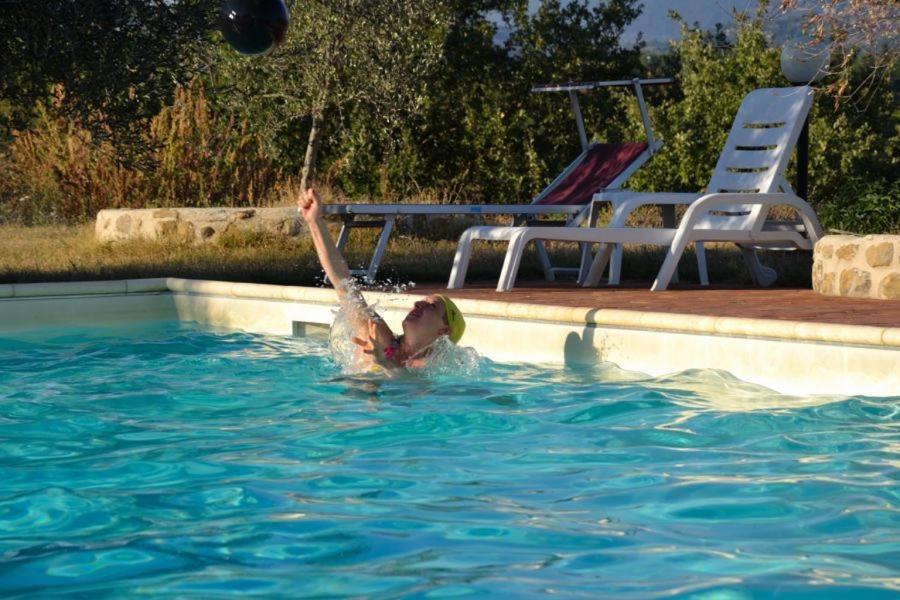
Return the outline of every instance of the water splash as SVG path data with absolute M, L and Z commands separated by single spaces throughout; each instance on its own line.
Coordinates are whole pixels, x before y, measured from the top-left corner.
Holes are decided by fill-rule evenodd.
M 480 373 L 485 362 L 483 358 L 474 348 L 455 345 L 447 336 L 440 336 L 431 346 L 426 361 L 426 365 L 421 371 L 428 377 L 452 376 L 467 379 L 475 377 Z
M 457 346 L 445 336 L 441 336 L 431 346 L 426 358 L 426 366 L 415 371 L 431 378 L 444 376 L 465 377 L 477 376 L 485 362 L 483 358 L 474 348 Z M 342 309 L 336 312 L 329 336 L 329 347 L 332 359 L 341 369 L 344 374 L 368 373 L 372 371 L 371 363 L 361 356 L 352 340 L 354 333 L 347 317 Z
M 367 291 L 372 291 L 398 294 L 407 292 L 415 288 L 416 283 L 412 281 L 405 282 L 395 281 L 388 279 L 381 282 L 375 282 L 368 284 L 363 288 Z
M 342 372 L 346 374 L 360 373 L 366 370 L 366 366 L 359 355 L 356 344 L 353 343 L 352 338 L 355 334 L 344 311 L 337 310 L 329 334 L 329 348 L 332 359 L 340 367 Z
M 367 291 L 399 294 L 408 292 L 415 288 L 417 284 L 413 281 L 401 282 L 403 281 L 395 281 L 389 278 L 383 280 L 366 283 L 361 278 L 352 278 L 342 284 L 359 292 Z M 316 281 L 317 287 L 329 287 L 331 285 L 324 271 L 322 271 Z
M 458 346 L 442 335 L 431 345 L 426 362 L 426 366 L 418 371 L 430 377 L 450 375 L 467 377 L 475 375 L 479 372 L 484 361 L 477 351 L 472 348 Z M 332 359 L 341 367 L 343 373 L 349 374 L 372 373 L 372 364 L 362 356 L 352 338 L 356 335 L 344 309 L 336 311 L 329 334 L 329 347 Z M 387 278 L 384 282 L 365 286 L 357 280 L 349 279 L 338 283 L 352 300 L 361 298 L 361 292 L 368 291 L 403 293 L 415 287 L 415 282 L 395 282 Z M 377 313 L 378 302 L 368 305 L 364 303 L 358 307 L 362 311 L 371 319 L 381 319 Z

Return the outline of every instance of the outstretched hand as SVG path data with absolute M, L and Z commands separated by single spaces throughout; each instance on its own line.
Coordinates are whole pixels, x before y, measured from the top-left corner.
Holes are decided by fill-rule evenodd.
M 311 224 L 321 218 L 321 209 L 322 201 L 320 196 L 314 189 L 310 188 L 300 193 L 297 202 L 298 210 L 301 214 L 307 223 Z
M 372 357 L 377 364 L 387 367 L 391 366 L 395 366 L 391 360 L 390 352 L 386 352 L 387 346 L 379 340 L 377 324 L 374 319 L 370 319 L 368 326 L 368 340 L 364 340 L 358 337 L 352 337 L 352 342 L 361 347 L 364 353 Z

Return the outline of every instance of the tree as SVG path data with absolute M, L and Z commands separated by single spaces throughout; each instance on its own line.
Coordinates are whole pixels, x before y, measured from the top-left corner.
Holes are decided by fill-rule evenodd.
M 857 58 L 861 53 L 870 56 L 866 63 L 867 77 L 855 88 L 876 87 L 890 77 L 900 57 L 900 4 L 895 0 L 780 0 L 779 11 L 783 13 L 799 13 L 803 15 L 803 26 L 813 45 L 833 45 L 837 58 L 831 69 L 833 76 L 827 87 L 840 98 L 853 89 L 851 85 L 852 73 Z
M 319 150 L 329 118 L 337 119 L 352 106 L 364 105 L 369 108 L 369 114 L 388 127 L 394 127 L 421 106 L 423 85 L 427 74 L 440 58 L 448 14 L 442 0 L 397 0 L 390 2 L 375 0 L 304 0 L 293 5 L 289 31 L 283 46 L 271 55 L 251 62 L 235 58 L 225 58 L 222 63 L 222 81 L 239 83 L 228 86 L 237 104 L 268 115 L 266 128 L 271 137 L 281 134 L 299 119 L 309 119 L 309 125 L 300 185 L 306 187 L 315 177 Z
M 188 82 L 203 65 L 218 4 L 210 0 L 44 0 L 37 2 L 26 0 L 4 0 L 0 5 L 0 99 L 9 105 L 7 121 L 1 125 L 9 129 L 26 127 L 36 101 L 48 99 L 55 85 L 60 84 L 66 89 L 69 109 L 90 126 L 94 135 L 101 139 L 110 131 L 121 135 L 130 130 L 133 123 L 148 119 L 170 100 L 177 85 Z
M 535 153 L 545 159 L 551 172 L 559 172 L 580 150 L 570 107 L 565 97 L 557 94 L 534 94 L 529 91 L 535 84 L 566 81 L 588 81 L 629 79 L 641 75 L 640 44 L 625 48 L 619 43 L 623 31 L 641 12 L 634 0 L 611 0 L 606 2 L 543 0 L 535 12 L 529 13 L 522 4 L 507 18 L 511 32 L 505 47 L 514 64 L 514 87 L 520 94 L 512 104 L 528 115 L 532 123 L 531 132 L 535 140 Z M 621 139 L 622 129 L 619 125 L 626 116 L 620 105 L 599 93 L 582 96 L 583 112 L 587 126 L 596 137 L 602 140 Z M 545 172 L 542 183 L 547 183 Z
M 559 80 L 627 78 L 640 73 L 639 46 L 623 47 L 618 43 L 623 28 L 639 13 L 635 0 L 604 2 L 546 0 L 531 8 L 526 0 L 467 2 L 457 0 L 452 6 L 453 16 L 444 47 L 444 57 L 428 80 L 422 111 L 404 122 L 396 152 L 389 155 L 371 141 L 378 138 L 362 114 L 354 116 L 338 146 L 328 149 L 330 159 L 341 162 L 340 185 L 353 193 L 424 194 L 442 202 L 494 202 L 527 201 L 581 151 L 568 99 L 562 94 L 531 94 L 533 84 Z M 625 111 L 605 93 L 582 97 L 582 108 L 590 134 L 601 139 L 615 139 Z

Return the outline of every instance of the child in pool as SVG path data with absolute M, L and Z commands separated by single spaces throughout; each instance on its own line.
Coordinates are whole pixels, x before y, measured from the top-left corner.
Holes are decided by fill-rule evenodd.
M 386 369 L 417 368 L 424 366 L 429 350 L 439 337 L 446 336 L 454 343 L 458 343 L 465 329 L 465 321 L 460 311 L 450 299 L 442 295 L 431 295 L 416 301 L 402 322 L 403 334 L 396 336 L 387 325 L 367 304 L 360 291 L 352 283 L 348 266 L 333 242 L 322 217 L 321 198 L 315 190 L 309 189 L 299 195 L 297 202 L 298 208 L 309 228 L 320 263 L 333 286 L 353 333 L 352 341 L 359 347 L 359 359 L 364 364 L 376 365 Z

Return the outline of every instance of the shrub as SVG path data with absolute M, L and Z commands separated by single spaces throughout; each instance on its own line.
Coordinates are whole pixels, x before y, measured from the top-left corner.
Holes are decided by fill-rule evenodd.
M 668 65 L 679 82 L 680 93 L 650 106 L 650 116 L 656 130 L 665 143 L 661 152 L 631 179 L 628 186 L 649 191 L 700 191 L 707 184 L 742 97 L 755 88 L 787 86 L 780 69 L 778 50 L 768 41 L 759 18 L 739 18 L 735 39 L 730 41 L 723 35 L 692 29 L 682 23 L 682 39 L 674 44 L 672 60 L 658 62 Z M 823 90 L 818 90 L 810 115 L 809 134 L 809 201 L 817 211 L 824 227 L 864 233 L 874 233 L 900 230 L 900 198 L 898 194 L 896 149 L 900 146 L 900 131 L 896 127 L 894 94 L 888 89 L 866 89 L 865 77 L 870 71 L 864 58 L 860 60 L 852 90 L 860 96 L 858 100 L 837 102 Z M 786 174 L 789 182 L 794 182 L 793 163 Z M 633 116 L 629 121 L 632 129 L 637 121 Z M 630 102 L 627 110 L 635 111 Z
M 31 224 L 61 222 L 71 223 L 84 221 L 91 218 L 101 208 L 126 206 L 130 197 L 143 185 L 143 174 L 139 171 L 127 168 L 119 162 L 115 148 L 111 142 L 96 138 L 78 123 L 59 114 L 59 109 L 65 100 L 65 93 L 61 86 L 56 86 L 50 104 L 37 103 L 34 124 L 29 131 L 14 133 L 3 168 L 8 175 L 6 194 L 2 201 L 7 219 Z
M 66 98 L 64 90 L 58 85 L 50 103 L 37 103 L 34 124 L 28 131 L 16 133 L 0 165 L 9 176 L 0 187 L 0 219 L 28 224 L 87 222 L 103 208 L 166 206 L 214 206 L 261 205 L 277 197 L 279 188 L 286 180 L 280 168 L 264 154 L 262 141 L 249 131 L 246 124 L 211 110 L 201 86 L 195 84 L 177 90 L 173 103 L 143 125 L 138 148 L 129 148 L 124 152 L 111 141 L 112 135 L 99 138 L 62 110 Z M 123 155 L 138 158 L 127 163 L 122 159 Z
M 145 203 L 168 206 L 255 206 L 267 201 L 282 178 L 282 172 L 265 153 L 261 139 L 250 132 L 247 122 L 238 122 L 233 115 L 216 114 L 211 108 L 200 84 L 177 89 L 172 105 L 166 107 L 150 122 L 148 144 L 152 151 L 152 161 L 155 166 Z
M 883 180 L 865 181 L 857 180 L 849 182 L 842 188 L 842 196 L 835 198 L 819 207 L 818 212 L 824 227 L 844 231 L 863 234 L 876 233 L 900 233 L 900 183 L 897 179 L 891 180 Z

